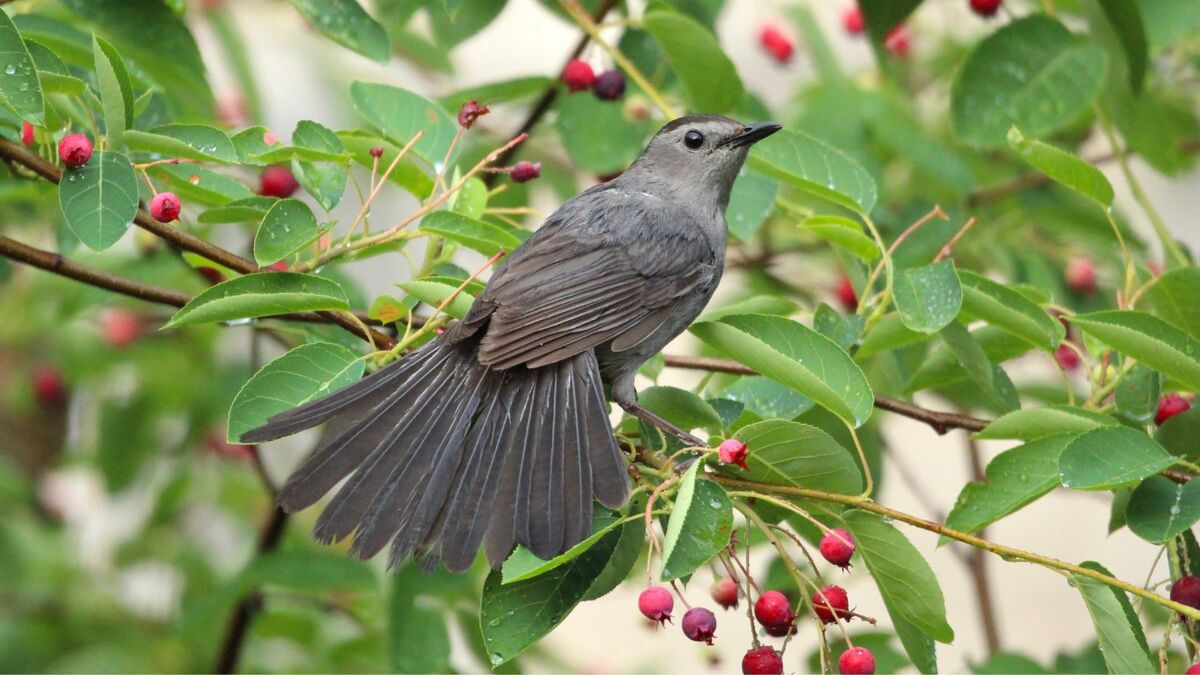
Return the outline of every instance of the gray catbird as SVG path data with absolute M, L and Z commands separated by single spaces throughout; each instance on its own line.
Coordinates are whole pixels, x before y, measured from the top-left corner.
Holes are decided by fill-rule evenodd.
M 752 144 L 782 128 L 770 122 L 748 126 L 720 116 L 687 116 L 666 124 L 622 176 L 588 189 L 565 203 L 521 246 L 509 255 L 462 320 L 450 326 L 439 338 L 355 384 L 271 418 L 268 423 L 241 436 L 244 442 L 262 442 L 330 422 L 327 440 L 292 475 L 278 495 L 282 508 L 291 512 L 312 505 L 341 480 L 351 476 L 320 516 L 314 536 L 326 543 L 356 533 L 351 552 L 366 559 L 392 541 L 390 563 L 394 565 L 415 554 L 459 572 L 471 565 L 482 542 L 491 565 L 499 566 L 517 542 L 544 559 L 562 552 L 589 536 L 594 498 L 606 507 L 619 508 L 630 494 L 626 467 L 610 427 L 602 382 L 610 383 L 613 400 L 625 410 L 693 444 L 697 440 L 637 404 L 634 377 L 641 365 L 687 327 L 708 302 L 722 274 L 726 241 L 725 213 L 734 181 Z

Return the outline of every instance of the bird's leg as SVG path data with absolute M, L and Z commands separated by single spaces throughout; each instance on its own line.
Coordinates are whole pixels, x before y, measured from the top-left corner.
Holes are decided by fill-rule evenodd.
M 636 400 L 636 394 L 631 381 L 620 381 L 613 383 L 612 391 L 615 402 L 628 413 L 650 424 L 659 428 L 673 436 L 689 447 L 705 448 L 706 444 L 703 440 L 638 404 Z

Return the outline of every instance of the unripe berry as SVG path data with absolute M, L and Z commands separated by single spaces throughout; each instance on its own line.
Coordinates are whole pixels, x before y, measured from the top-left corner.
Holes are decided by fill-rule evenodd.
M 754 614 L 757 621 L 765 627 L 785 627 L 790 626 L 794 619 L 794 615 L 791 610 L 790 603 L 785 595 L 779 591 L 771 590 L 763 593 L 756 602 L 754 608 Z
M 461 105 L 457 118 L 458 124 L 465 129 L 470 129 L 480 117 L 489 113 L 489 107 L 485 104 L 480 104 L 475 99 Z
M 67 385 L 60 372 L 52 366 L 42 365 L 33 372 L 31 382 L 35 397 L 43 408 L 59 408 L 65 403 L 67 396 Z
M 174 221 L 179 217 L 181 209 L 181 203 L 178 197 L 172 192 L 159 192 L 152 199 L 150 203 L 150 213 L 157 221 L 165 223 Z
M 875 671 L 875 660 L 872 653 L 868 649 L 860 647 L 854 647 L 843 652 L 838 661 L 839 672 L 843 675 L 873 675 Z
M 1200 578 L 1189 575 L 1182 577 L 1175 581 L 1170 590 L 1170 598 L 1171 600 L 1190 607 L 1200 609 Z
M 812 605 L 818 617 L 825 623 L 834 623 L 837 618 L 845 618 L 850 617 L 848 595 L 844 589 L 835 585 L 831 585 L 816 591 L 812 597 Z
M 259 195 L 280 198 L 287 198 L 293 195 L 300 186 L 290 169 L 281 165 L 269 166 L 261 173 L 260 180 Z
M 512 168 L 510 175 L 511 179 L 517 183 L 523 183 L 540 177 L 541 163 L 532 163 L 528 161 L 518 161 Z
M 384 149 L 382 146 L 374 146 L 369 149 L 369 153 L 371 157 L 375 158 L 379 158 L 382 156 Z
M 714 601 L 723 608 L 737 608 L 739 599 L 739 590 L 738 585 L 732 578 L 726 577 L 717 581 L 712 588 L 711 595 Z
M 760 29 L 759 40 L 761 45 L 773 59 L 782 64 L 789 63 L 794 53 L 794 45 L 792 39 L 776 26 L 772 25 L 765 25 Z
M 626 86 L 625 75 L 618 69 L 612 69 L 603 72 L 598 75 L 592 85 L 593 91 L 597 98 L 608 101 L 620 99 L 624 94 Z
M 849 567 L 849 562 L 856 549 L 855 540 L 849 532 L 843 529 L 834 529 L 824 536 L 819 544 L 820 553 L 829 562 L 845 570 Z
M 1081 364 L 1081 360 L 1079 354 L 1064 341 L 1057 348 L 1055 354 L 1055 358 L 1060 367 L 1067 371 L 1072 371 L 1077 369 Z
M 642 614 L 651 620 L 661 624 L 670 621 L 674 603 L 672 595 L 664 586 L 651 586 L 642 591 L 638 599 L 638 607 Z
M 972 10 L 977 14 L 984 17 L 991 17 L 997 13 L 1002 3 L 1002 0 L 969 0 L 969 4 Z
M 28 146 L 33 145 L 35 141 L 34 132 L 34 128 L 29 122 L 23 122 L 21 133 L 21 140 L 24 145 Z
M 60 159 L 64 165 L 70 168 L 77 168 L 86 164 L 92 156 L 93 147 L 91 142 L 85 134 L 71 134 L 64 137 L 60 142 L 58 150 Z
M 104 338 L 107 344 L 115 348 L 123 348 L 133 343 L 141 333 L 142 327 L 141 319 L 136 315 L 126 310 L 118 308 L 112 308 L 105 311 L 102 315 L 102 326 Z
M 846 311 L 852 312 L 856 310 L 858 302 L 856 291 L 851 281 L 848 276 L 843 275 L 839 280 L 835 289 L 835 293 L 839 302 Z
M 782 655 L 772 647 L 764 645 L 746 652 L 742 660 L 742 672 L 746 675 L 783 675 L 783 664 Z
M 563 82 L 571 92 L 577 92 L 586 90 L 593 86 L 596 79 L 596 75 L 591 65 L 587 62 L 581 59 L 572 59 L 564 68 L 561 78 Z
M 1186 399 L 1177 393 L 1169 393 L 1160 399 L 1155 419 L 1156 425 L 1161 425 L 1171 418 L 1190 409 L 1192 404 Z
M 721 462 L 728 464 L 735 464 L 743 470 L 749 470 L 746 460 L 749 453 L 747 445 L 734 438 L 730 438 L 723 441 L 718 448 L 718 455 Z
M 892 29 L 885 37 L 884 42 L 885 48 L 893 55 L 899 57 L 904 57 L 908 55 L 911 47 L 911 35 L 906 25 L 901 24 Z
M 1097 283 L 1095 267 L 1090 259 L 1082 257 L 1076 257 L 1069 261 L 1064 275 L 1066 285 L 1070 291 L 1079 295 L 1087 296 L 1097 292 Z
M 843 26 L 847 33 L 851 35 L 858 35 L 864 32 L 865 26 L 864 19 L 861 10 L 857 5 L 847 8 L 843 13 L 842 18 Z
M 701 607 L 690 608 L 684 615 L 681 624 L 684 633 L 691 641 L 702 642 L 712 646 L 717 624 L 715 616 L 709 609 Z

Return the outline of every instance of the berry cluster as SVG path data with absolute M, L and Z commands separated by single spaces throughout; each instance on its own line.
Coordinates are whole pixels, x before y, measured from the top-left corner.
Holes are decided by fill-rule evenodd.
M 590 88 L 598 99 L 606 101 L 618 100 L 624 95 L 626 87 L 625 75 L 618 69 L 612 69 L 596 74 L 591 65 L 582 59 L 574 59 L 567 64 L 562 73 L 561 79 L 570 92 L 577 92 L 584 91 Z

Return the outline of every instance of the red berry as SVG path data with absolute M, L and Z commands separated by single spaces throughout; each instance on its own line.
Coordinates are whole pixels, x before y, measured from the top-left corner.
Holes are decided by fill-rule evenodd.
M 763 48 L 779 63 L 786 63 L 790 61 L 794 52 L 793 40 L 777 27 L 772 25 L 765 25 L 759 31 L 759 41 Z
M 873 675 L 875 671 L 875 660 L 870 650 L 860 647 L 856 647 L 847 650 L 840 655 L 838 662 L 839 672 L 843 675 Z
M 461 105 L 457 118 L 458 124 L 465 129 L 470 129 L 480 117 L 489 113 L 489 109 L 487 104 L 480 104 L 475 99 Z
M 181 208 L 181 203 L 178 197 L 172 192 L 159 192 L 152 199 L 150 205 L 150 213 L 157 221 L 165 223 L 174 221 L 179 217 Z
M 63 164 L 70 168 L 77 168 L 86 164 L 92 156 L 93 147 L 91 142 L 85 134 L 71 134 L 64 137 L 59 143 L 59 157 Z
M 1079 295 L 1087 296 L 1096 292 L 1097 284 L 1095 266 L 1089 258 L 1077 257 L 1069 260 L 1065 273 L 1065 283 L 1070 291 Z
M 1190 607 L 1200 609 L 1200 578 L 1189 575 L 1182 577 L 1175 581 L 1170 590 L 1170 598 L 1171 600 Z
M 24 145 L 33 145 L 35 141 L 34 134 L 34 128 L 29 122 L 23 122 L 22 125 L 21 136 L 21 140 Z
M 382 156 L 384 149 L 382 146 L 374 146 L 369 149 L 369 153 L 372 158 L 378 158 Z
M 136 315 L 128 311 L 117 308 L 113 308 L 104 312 L 102 316 L 102 325 L 104 338 L 107 344 L 115 348 L 123 348 L 133 343 L 141 333 L 142 327 L 141 319 Z
M 826 623 L 834 623 L 837 618 L 845 618 L 850 617 L 848 595 L 844 589 L 835 585 L 830 585 L 816 592 L 812 597 L 812 603 L 817 616 Z
M 1200 662 L 1193 664 L 1185 671 L 1185 675 L 1200 675 Z
M 36 399 L 45 408 L 59 408 L 65 403 L 67 395 L 67 385 L 60 372 L 52 366 L 43 365 L 36 368 L 32 375 L 32 386 Z
M 843 275 L 835 288 L 835 293 L 840 304 L 848 311 L 856 311 L 858 302 L 857 295 L 853 284 L 848 276 Z
M 587 90 L 592 86 L 596 79 L 595 73 L 591 65 L 582 59 L 572 59 L 564 68 L 561 78 L 563 82 L 571 92 L 577 92 Z
M 746 675 L 783 675 L 783 664 L 782 655 L 772 647 L 764 645 L 746 652 L 742 660 L 742 672 Z
M 1055 354 L 1055 358 L 1060 367 L 1067 371 L 1072 371 L 1078 368 L 1081 364 L 1081 360 L 1077 351 L 1070 347 L 1065 341 L 1057 347 Z
M 681 624 L 683 632 L 691 641 L 704 642 L 709 645 L 713 645 L 713 639 L 717 625 L 715 615 L 709 609 L 701 607 L 690 608 L 684 615 Z
M 756 602 L 754 608 L 754 614 L 757 621 L 765 627 L 785 627 L 790 626 L 794 619 L 794 615 L 791 610 L 790 603 L 786 596 L 778 591 L 771 590 L 763 593 Z
M 984 17 L 991 17 L 997 13 L 1002 3 L 1002 0 L 969 0 L 970 8 L 977 14 Z
M 1169 393 L 1160 399 L 1155 419 L 1155 423 L 1160 426 L 1171 418 L 1190 409 L 1192 404 L 1186 399 L 1177 393 Z
M 286 261 L 280 260 L 268 266 L 268 269 L 284 272 L 288 271 L 289 267 Z
M 908 55 L 911 45 L 911 35 L 908 29 L 905 25 L 901 24 L 892 29 L 885 37 L 884 41 L 884 45 L 887 50 L 895 56 L 900 57 L 904 57 Z
M 844 570 L 849 567 L 849 562 L 856 549 L 855 540 L 849 532 L 843 529 L 834 529 L 824 536 L 819 544 L 819 549 L 823 557 L 829 562 L 840 567 Z
M 673 610 L 674 602 L 672 595 L 664 586 L 651 586 L 642 591 L 638 599 L 638 607 L 642 614 L 651 620 L 662 624 L 671 620 L 671 611 Z
M 259 194 L 263 196 L 277 197 L 282 199 L 290 197 L 299 188 L 299 184 L 290 169 L 281 165 L 276 165 L 265 168 L 260 177 L 260 183 Z
M 725 608 L 737 608 L 739 600 L 739 588 L 737 583 L 731 578 L 726 577 L 718 580 L 712 588 L 711 593 L 712 598 L 717 604 Z
M 197 268 L 197 271 L 208 280 L 209 284 L 215 284 L 220 283 L 226 279 L 223 273 L 212 267 L 204 266 Z
M 730 438 L 723 441 L 718 448 L 718 455 L 721 462 L 728 464 L 735 464 L 743 470 L 748 470 L 749 468 L 746 463 L 746 459 L 749 453 L 748 446 L 735 438 Z
M 860 8 L 856 5 L 848 8 L 843 12 L 842 18 L 843 26 L 847 33 L 851 35 L 857 35 L 862 33 L 865 28 L 865 22 Z
M 520 161 L 513 166 L 510 175 L 511 179 L 517 183 L 523 183 L 538 178 L 541 170 L 541 162 L 533 163 L 526 161 Z
M 620 99 L 624 94 L 626 86 L 625 76 L 619 69 L 612 69 L 603 72 L 598 75 L 592 85 L 593 91 L 597 98 L 608 101 Z

